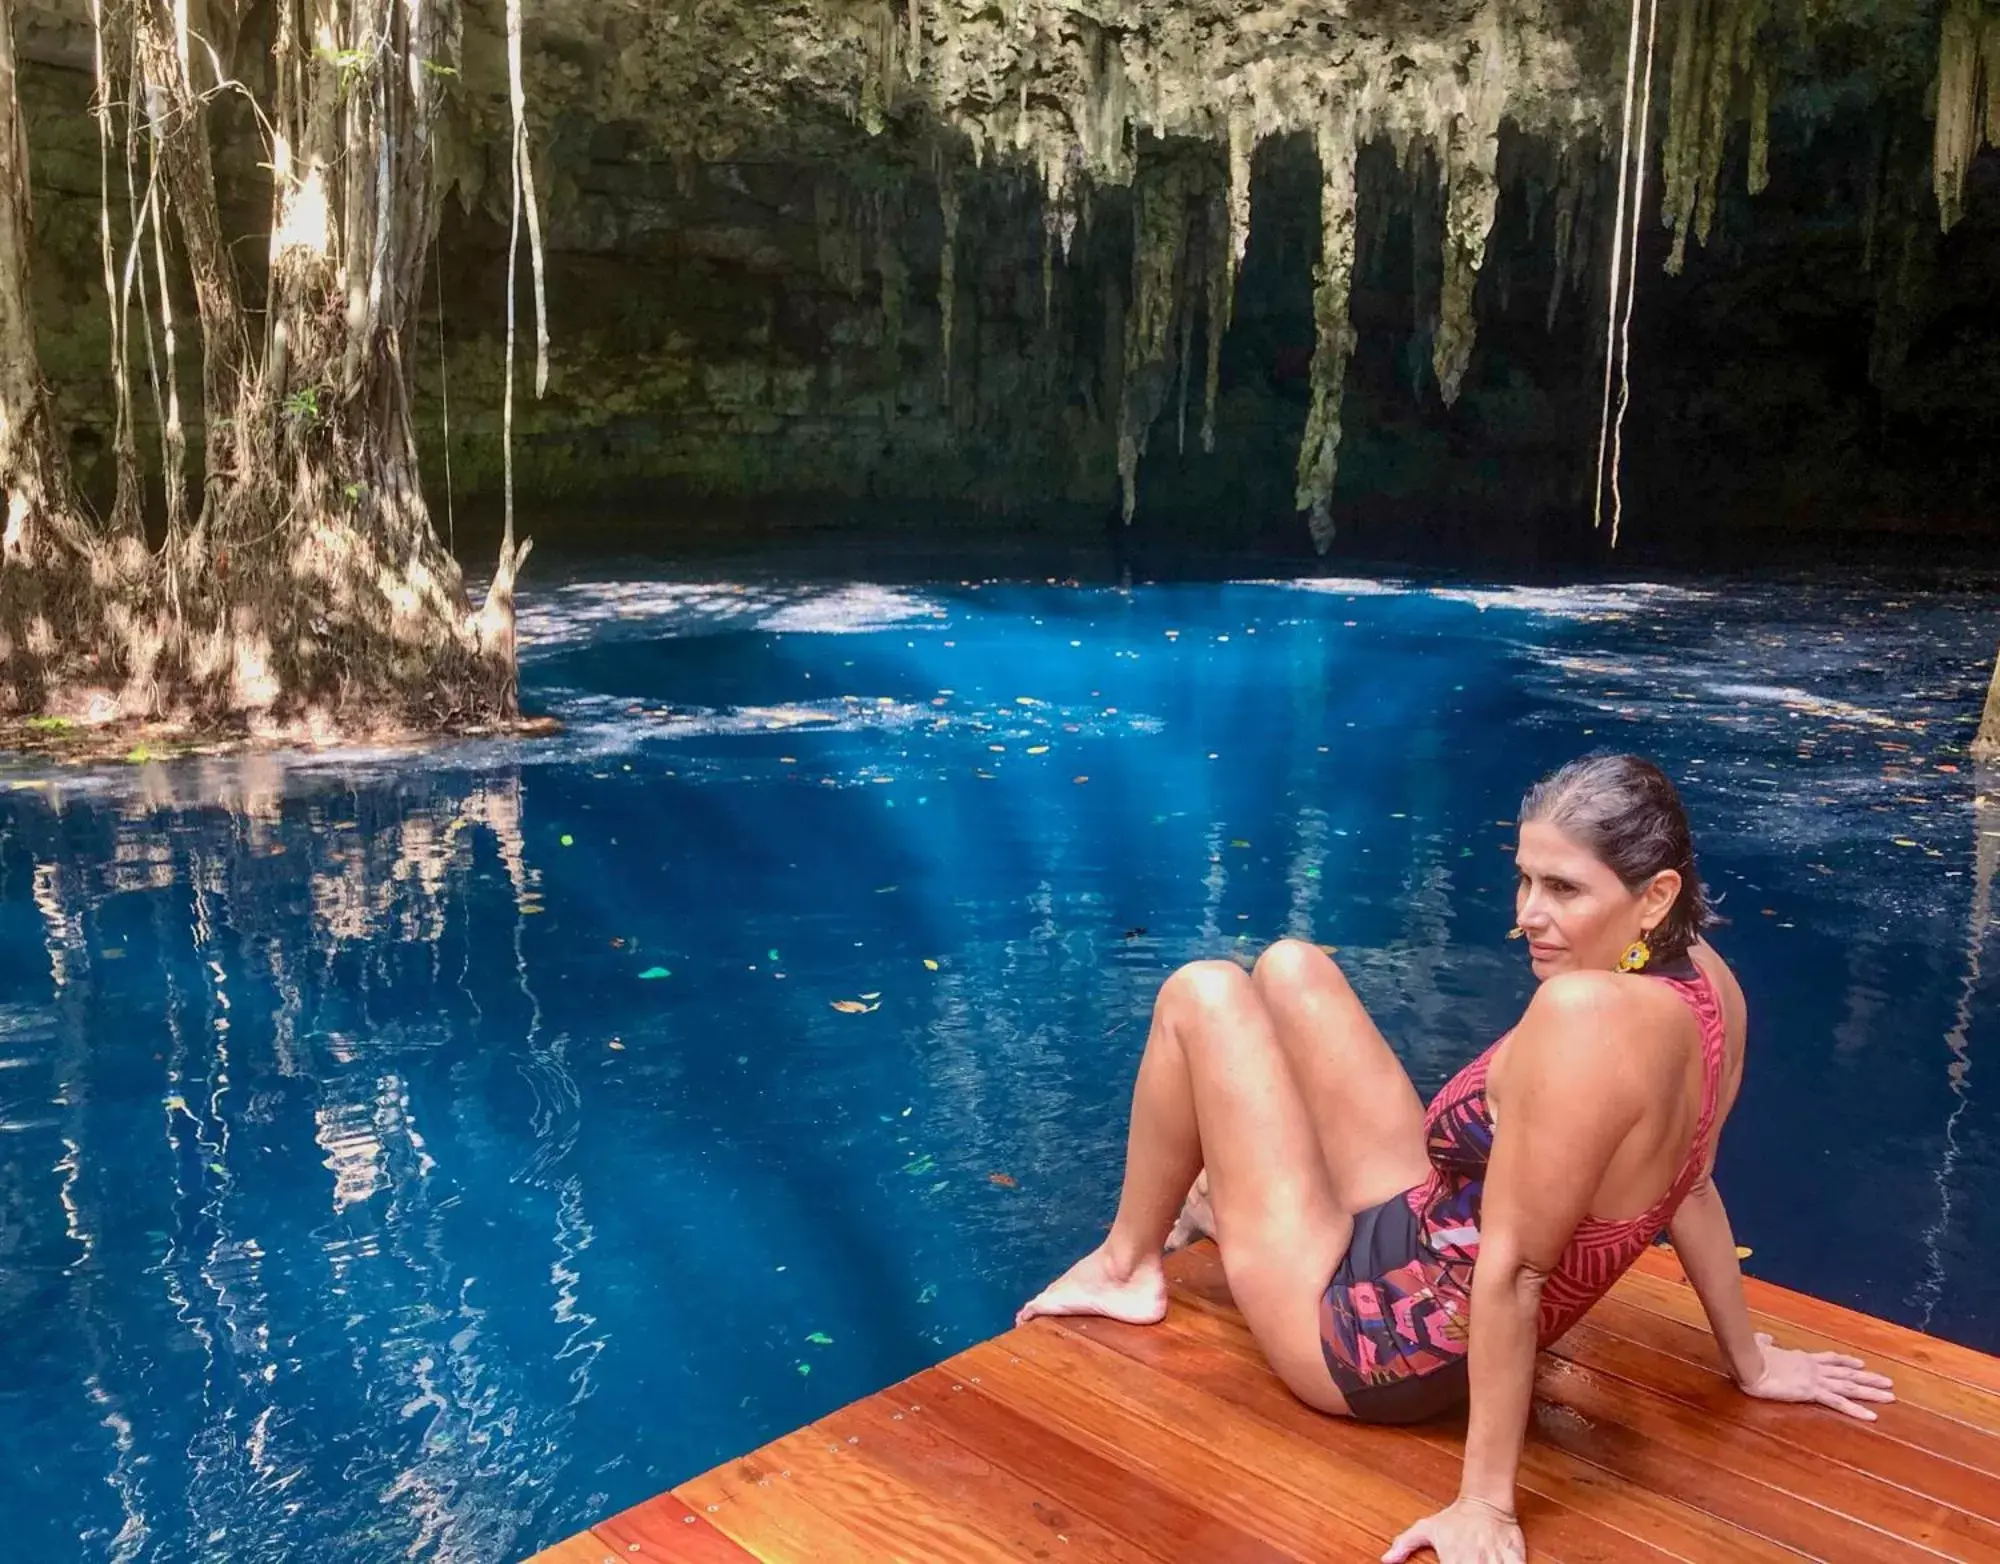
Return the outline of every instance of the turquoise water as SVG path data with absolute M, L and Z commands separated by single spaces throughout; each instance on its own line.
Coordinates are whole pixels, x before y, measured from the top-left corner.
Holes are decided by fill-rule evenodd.
M 0 1528 L 22 1560 L 509 1560 L 1003 1327 L 1016 1303 L 1096 1238 L 1116 1190 L 1128 1086 L 1154 987 L 1178 963 L 1299 933 L 1333 945 L 1421 1086 L 1431 1088 L 1514 1019 L 1531 986 L 1510 923 L 1509 815 L 1535 774 L 1592 745 L 1644 749 L 1681 777 L 1755 1020 L 1749 1074 L 1719 1171 L 1754 1273 L 2000 1351 L 2000 1124 L 1979 1061 L 1997 1025 L 1975 851 L 1981 839 L 1968 741 L 2000 624 L 1991 598 L 1784 587 L 1406 589 L 1359 581 L 1136 588 L 628 581 L 546 585 L 526 617 L 526 699 L 568 722 L 562 739 L 401 754 L 214 759 L 61 777 L 17 771 L 0 802 Z

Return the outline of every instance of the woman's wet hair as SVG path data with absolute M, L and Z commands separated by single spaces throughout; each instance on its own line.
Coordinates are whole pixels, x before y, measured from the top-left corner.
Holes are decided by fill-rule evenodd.
M 1703 931 L 1718 921 L 1696 867 L 1690 828 L 1676 788 L 1660 768 L 1642 757 L 1624 754 L 1591 756 L 1570 762 L 1538 782 L 1524 797 L 1519 818 L 1521 825 L 1536 821 L 1552 825 L 1597 857 L 1635 894 L 1663 869 L 1677 870 L 1682 888 L 1663 922 L 1647 937 L 1657 960 L 1682 956 Z

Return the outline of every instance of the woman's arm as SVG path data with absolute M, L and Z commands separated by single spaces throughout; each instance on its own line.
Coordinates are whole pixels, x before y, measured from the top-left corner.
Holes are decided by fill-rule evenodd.
M 1865 1370 L 1861 1359 L 1837 1353 L 1814 1353 L 1777 1347 L 1769 1335 L 1755 1331 L 1747 1306 L 1735 1242 L 1720 1195 L 1706 1175 L 1669 1223 L 1669 1237 L 1705 1312 L 1729 1372 L 1746 1394 L 1762 1399 L 1818 1403 L 1865 1421 L 1878 1417 L 1865 1403 L 1894 1401 L 1891 1379 Z
M 1749 1317 L 1734 1238 L 1725 1209 L 1710 1175 L 1706 1174 L 1684 1201 L 1669 1223 L 1669 1238 L 1704 1309 L 1727 1369 L 1740 1386 L 1754 1383 L 1763 1371 L 1763 1354 Z
M 1526 1557 L 1514 1511 L 1518 1464 L 1532 1401 L 1542 1289 L 1595 1196 L 1612 1158 L 1666 1079 L 1653 1049 L 1604 1047 L 1606 1031 L 1630 1032 L 1633 1026 L 1610 973 L 1578 973 L 1544 982 L 1506 1047 L 1504 1101 L 1496 1102 L 1495 1137 L 1484 1189 L 1470 1307 L 1470 1411 L 1459 1501 L 1402 1534 L 1384 1558 L 1400 1561 L 1429 1545 L 1444 1563 Z

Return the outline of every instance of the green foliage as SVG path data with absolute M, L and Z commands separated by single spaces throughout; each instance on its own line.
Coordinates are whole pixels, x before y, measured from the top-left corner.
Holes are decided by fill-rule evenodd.
M 69 719 L 57 716 L 38 716 L 27 719 L 25 726 L 32 731 L 51 734 L 64 734 L 72 731 L 76 725 Z
M 316 51 L 319 57 L 334 65 L 339 75 L 342 92 L 350 91 L 374 63 L 375 56 L 373 51 L 358 49 L 342 49 L 322 48 Z
M 302 433 L 317 427 L 321 420 L 318 386 L 307 386 L 289 393 L 283 400 L 282 415 L 294 433 Z

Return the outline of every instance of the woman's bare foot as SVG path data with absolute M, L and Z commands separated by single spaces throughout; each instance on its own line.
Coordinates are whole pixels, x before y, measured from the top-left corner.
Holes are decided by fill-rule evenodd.
M 1181 1212 L 1169 1234 L 1165 1244 L 1166 1252 L 1173 1252 L 1214 1234 L 1214 1217 L 1209 1195 L 1207 1174 L 1205 1168 L 1197 1177 L 1189 1192 Z
M 1040 1316 L 1067 1315 L 1096 1315 L 1143 1326 L 1157 1323 L 1166 1316 L 1167 1288 L 1163 1265 L 1159 1256 L 1145 1256 L 1125 1275 L 1111 1261 L 1106 1244 L 1085 1257 L 1016 1314 L 1016 1326 Z

